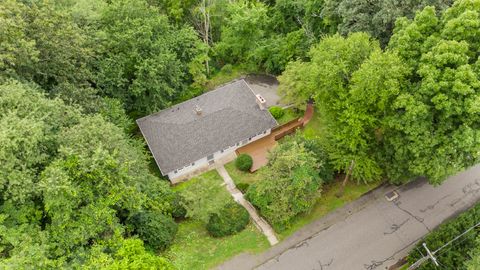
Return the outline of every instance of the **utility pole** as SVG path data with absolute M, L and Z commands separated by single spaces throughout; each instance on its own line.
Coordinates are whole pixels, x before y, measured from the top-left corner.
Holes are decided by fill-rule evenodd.
M 437 261 L 437 260 L 432 253 L 428 248 L 426 244 L 426 243 L 421 244 L 423 245 L 423 246 L 426 250 L 428 255 L 435 265 L 438 267 L 439 265 Z

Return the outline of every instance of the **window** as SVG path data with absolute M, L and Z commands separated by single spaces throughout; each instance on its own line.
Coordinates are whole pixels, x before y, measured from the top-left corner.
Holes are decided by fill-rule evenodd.
M 195 162 L 194 162 L 190 165 L 193 166 L 195 165 Z
M 222 148 L 221 153 L 224 153 L 224 150 Z
M 174 174 L 178 173 L 178 170 L 176 170 L 175 169 Z

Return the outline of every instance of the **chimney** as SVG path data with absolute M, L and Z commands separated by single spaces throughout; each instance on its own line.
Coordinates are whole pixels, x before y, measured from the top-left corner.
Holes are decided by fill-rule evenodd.
M 259 94 L 256 94 L 256 102 L 260 108 L 261 110 L 265 110 L 267 108 L 266 104 L 266 100 Z
M 196 105 L 194 109 L 195 113 L 200 116 L 202 114 L 202 110 L 200 106 L 198 105 Z

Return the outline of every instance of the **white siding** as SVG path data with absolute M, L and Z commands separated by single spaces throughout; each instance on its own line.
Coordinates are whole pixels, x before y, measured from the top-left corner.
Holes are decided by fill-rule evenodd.
M 210 164 L 206 156 L 194 162 L 194 165 L 190 164 L 184 167 L 168 173 L 169 179 L 181 178 L 183 175 L 187 175 L 206 167 Z M 230 146 L 225 149 L 217 151 L 213 155 L 213 161 L 215 162 L 222 158 L 231 154 L 238 148 L 242 146 L 250 143 L 268 135 L 272 132 L 270 129 L 263 133 L 253 136 L 249 141 L 249 138 L 246 138 L 247 143 L 238 142 L 237 144 Z

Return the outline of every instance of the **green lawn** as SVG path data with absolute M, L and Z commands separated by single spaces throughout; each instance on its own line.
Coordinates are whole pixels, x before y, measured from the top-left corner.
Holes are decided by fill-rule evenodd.
M 198 176 L 194 177 L 189 180 L 185 182 L 180 183 L 174 186 L 173 185 L 173 190 L 181 192 L 183 190 L 187 189 L 193 185 L 201 181 L 207 184 L 212 185 L 218 186 L 218 188 L 213 191 L 218 192 L 228 193 L 226 189 L 221 187 L 223 183 L 223 179 L 220 176 L 216 170 L 211 170 L 209 171 L 204 173 Z
M 266 238 L 255 228 L 253 224 L 248 225 L 246 229 L 236 235 L 220 238 L 214 238 L 209 235 L 205 228 L 203 222 L 192 219 L 188 219 L 179 223 L 179 230 L 173 244 L 163 255 L 169 258 L 172 262 L 179 270 L 202 269 L 209 269 L 227 260 L 237 254 L 244 252 L 259 252 L 268 248 L 269 244 Z M 223 181 L 216 171 L 212 170 L 181 184 L 175 186 L 174 189 L 180 192 L 185 192 L 190 189 L 194 191 L 199 190 L 202 206 L 209 209 L 213 209 L 218 206 L 222 206 L 230 200 L 234 201 L 223 184 Z M 206 188 L 199 189 L 199 185 L 205 185 Z
M 248 225 L 246 229 L 235 235 L 222 238 L 214 238 L 209 236 L 202 223 L 194 221 L 185 221 L 179 224 L 179 230 L 174 243 L 164 255 L 171 260 L 176 267 L 180 270 L 201 269 L 209 269 L 223 262 L 237 254 L 244 252 L 259 252 L 267 249 L 269 246 L 267 239 L 255 228 L 253 224 Z
M 303 113 L 301 112 L 297 112 L 292 108 L 288 108 L 284 110 L 285 113 L 281 118 L 277 119 L 277 122 L 281 125 L 286 123 L 294 119 L 301 117 Z
M 326 128 L 323 120 L 320 115 L 320 113 L 316 110 L 314 113 L 313 117 L 308 124 L 304 127 L 303 132 L 307 138 L 316 138 L 316 137 L 320 139 L 324 137 L 325 131 Z
M 258 180 L 260 175 L 259 173 L 262 169 L 261 167 L 256 173 L 245 172 L 238 170 L 235 166 L 235 162 L 233 161 L 225 165 L 225 167 L 235 184 L 242 183 L 252 184 Z

